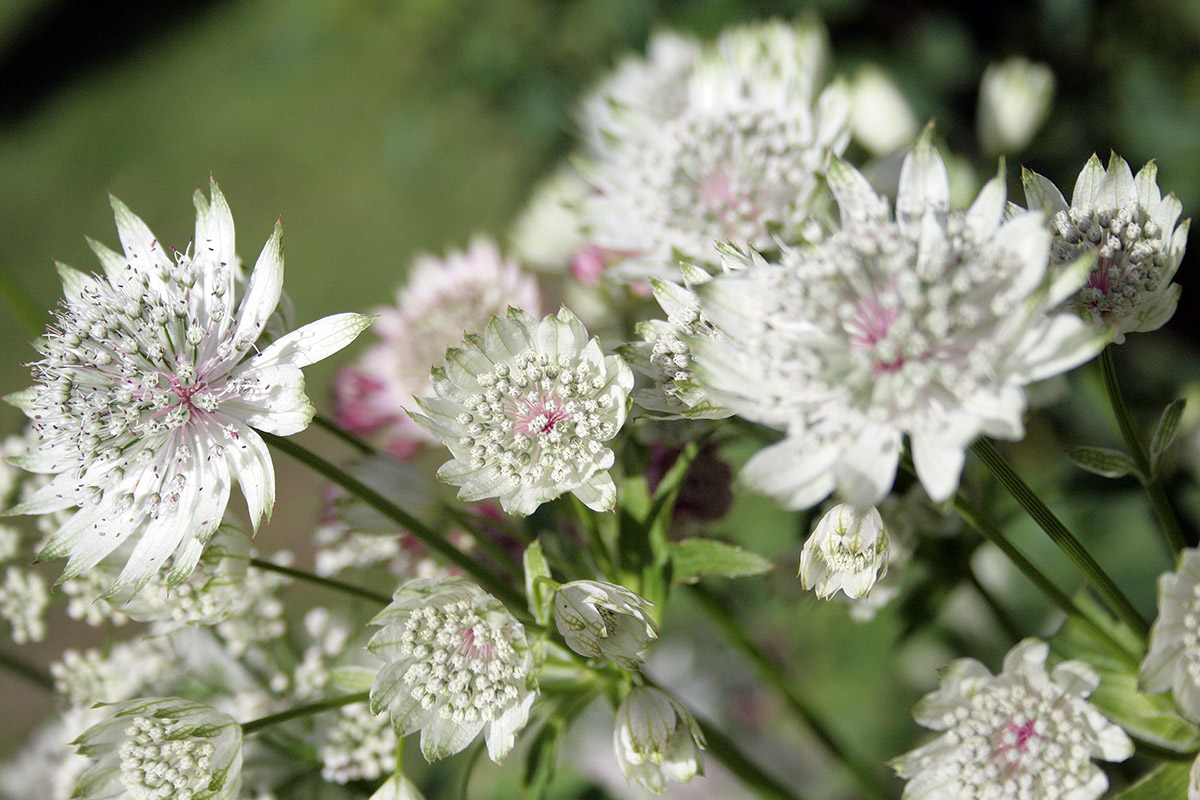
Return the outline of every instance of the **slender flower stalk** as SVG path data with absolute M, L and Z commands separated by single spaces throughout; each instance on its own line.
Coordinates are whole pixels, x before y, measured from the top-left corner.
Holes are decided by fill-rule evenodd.
M 1112 579 L 1100 566 L 1081 543 L 1037 496 L 986 438 L 981 438 L 972 445 L 972 450 L 985 464 L 1001 484 L 1060 549 L 1080 570 L 1089 583 L 1117 616 L 1143 639 L 1147 636 L 1150 626 Z
M 784 675 L 778 667 L 749 635 L 741 623 L 734 618 L 724 601 L 704 586 L 698 584 L 691 586 L 692 596 L 699 600 L 712 619 L 735 646 L 754 663 L 760 676 L 780 693 L 788 707 L 829 751 L 851 774 L 862 790 L 870 797 L 886 800 L 890 794 L 867 761 L 843 744 L 805 699 L 803 692 L 795 689 L 795 679 Z
M 456 548 L 442 536 L 374 490 L 325 459 L 288 439 L 263 434 L 267 442 L 358 497 L 373 508 L 401 526 L 446 561 L 470 575 L 486 589 L 504 602 L 522 621 L 532 621 L 524 610 L 525 600 L 521 594 L 501 580 L 487 567 Z
M 321 713 L 357 703 L 368 702 L 370 692 L 364 691 L 326 699 L 246 722 L 241 725 L 243 736 L 248 736 L 262 730 L 291 720 Z
M 267 560 L 256 558 L 249 558 L 249 565 L 261 570 L 273 572 L 295 579 L 311 583 L 328 589 L 359 598 L 374 601 L 384 605 L 391 601 L 389 596 L 347 583 L 317 575 L 313 573 L 274 563 Z
M 1171 507 L 1160 477 L 1152 466 L 1148 453 L 1137 432 L 1129 409 L 1119 383 L 1110 345 L 1101 353 L 1100 362 L 1106 391 L 1123 437 L 1142 478 L 1143 484 L 1148 494 L 1155 514 L 1163 530 L 1173 555 L 1187 546 L 1178 521 Z

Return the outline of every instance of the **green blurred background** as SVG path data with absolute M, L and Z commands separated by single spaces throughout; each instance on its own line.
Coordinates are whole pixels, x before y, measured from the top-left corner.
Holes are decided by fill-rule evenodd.
M 730 22 L 815 9 L 829 27 L 837 70 L 869 61 L 882 65 L 904 89 L 920 119 L 934 118 L 951 151 L 976 159 L 975 100 L 980 75 L 988 62 L 1016 54 L 1051 64 L 1059 82 L 1051 120 L 1020 161 L 1068 187 L 1089 154 L 1115 149 L 1136 167 L 1157 157 L 1160 186 L 1181 196 L 1186 216 L 1200 205 L 1200 2 L 1151 0 L 1099 3 L 1077 0 L 984 4 L 968 14 L 958 4 L 829 0 L 816 3 L 708 0 L 249 0 L 73 3 L 48 0 L 0 0 L 0 335 L 7 357 L 0 360 L 0 393 L 27 386 L 30 331 L 44 325 L 60 293 L 54 259 L 88 270 L 96 266 L 83 235 L 118 244 L 105 193 L 121 197 L 167 245 L 186 247 L 195 217 L 189 195 L 211 175 L 218 179 L 235 213 L 240 255 L 252 261 L 280 215 L 284 219 L 288 290 L 301 323 L 340 310 L 367 310 L 389 300 L 413 254 L 463 245 L 474 231 L 502 237 L 537 180 L 572 148 L 572 105 L 623 51 L 642 47 L 652 30 L 669 25 L 711 37 Z M 856 729 L 867 750 L 895 754 L 895 737 L 914 735 L 906 707 L 920 692 L 894 684 L 896 619 L 883 618 L 865 631 L 846 624 L 844 609 L 800 598 L 789 574 L 748 591 L 768 603 L 756 629 L 778 630 L 804 619 L 793 640 L 778 643 L 842 728 Z M 290 498 L 260 540 L 267 550 L 306 542 L 318 506 L 319 484 L 281 464 Z M 1149 353 L 1154 365 L 1194 371 L 1195 316 L 1190 254 L 1178 277 L 1186 291 L 1172 328 Z M 766 521 L 760 506 L 723 524 L 722 529 L 773 556 L 795 545 L 755 533 L 795 526 L 787 514 Z M 10 752 L 45 699 L 35 697 L 0 734 L 0 750 Z M 327 380 L 344 358 L 308 369 L 310 393 L 319 409 L 328 411 Z M 61 640 L 28 649 L 30 659 L 45 664 L 64 646 Z M 16 432 L 22 423 L 17 410 L 0 406 L 0 431 Z M 29 696 L 8 679 L 0 685 L 6 696 Z

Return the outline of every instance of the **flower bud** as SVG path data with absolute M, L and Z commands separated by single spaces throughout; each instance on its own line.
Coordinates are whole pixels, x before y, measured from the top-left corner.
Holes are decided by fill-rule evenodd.
M 920 126 L 916 117 L 902 91 L 882 69 L 872 65 L 866 65 L 857 70 L 850 83 L 851 110 L 850 123 L 853 137 L 876 156 L 889 155 L 910 144 L 916 139 Z
M 1055 88 L 1054 74 L 1046 65 L 1034 63 L 1018 56 L 990 66 L 985 71 L 981 81 L 978 111 L 978 130 L 981 144 L 987 154 L 996 155 L 1018 153 L 1026 148 L 1049 115 Z
M 646 650 L 658 634 L 656 624 L 646 611 L 652 604 L 624 587 L 604 582 L 581 580 L 564 584 L 555 595 L 555 623 L 570 649 L 581 655 L 592 658 L 607 658 L 625 669 L 635 670 L 640 668 Z
M 663 792 L 666 780 L 688 783 L 694 776 L 703 774 L 703 761 L 701 751 L 706 745 L 698 725 L 683 705 L 665 692 L 651 687 L 637 687 L 629 693 L 617 712 L 614 733 L 614 746 L 619 767 L 627 779 L 635 780 L 649 791 L 659 794 Z
M 877 580 L 887 573 L 889 539 L 879 512 L 874 506 L 856 506 L 841 503 L 827 512 L 805 544 L 802 551 L 799 574 L 804 589 L 814 589 L 819 597 L 828 598 L 840 589 L 849 597 L 857 599 L 866 595 Z

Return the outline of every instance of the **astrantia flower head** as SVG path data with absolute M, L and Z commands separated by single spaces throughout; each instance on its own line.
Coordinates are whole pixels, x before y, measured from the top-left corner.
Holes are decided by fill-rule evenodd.
M 242 781 L 242 728 L 232 717 L 201 704 L 179 698 L 148 698 L 113 705 L 108 718 L 85 732 L 76 742 L 80 754 L 97 760 L 83 773 L 73 796 L 85 800 L 104 798 L 115 800 L 220 800 L 238 797 Z
M 598 139 L 583 169 L 595 188 L 580 208 L 584 232 L 596 247 L 626 257 L 605 275 L 623 283 L 652 277 L 673 278 L 674 264 L 681 258 L 715 267 L 714 241 L 732 241 L 770 247 L 775 236 L 795 241 L 814 208 L 830 153 L 840 153 L 849 141 L 849 99 L 840 84 L 819 92 L 825 58 L 823 37 L 813 23 L 795 27 L 779 21 L 730 30 L 697 60 L 687 79 L 686 103 L 674 115 L 649 114 L 643 126 L 625 122 L 609 135 Z
M 572 492 L 593 511 L 611 510 L 615 501 L 615 485 L 607 470 L 614 462 L 614 453 L 603 444 L 614 437 L 623 423 L 633 378 L 629 367 L 617 356 L 603 356 L 598 343 L 567 308 L 538 321 L 522 310 L 510 309 L 505 317 L 492 317 L 483 335 L 467 335 L 460 347 L 447 350 L 444 368 L 433 369 L 433 382 L 437 397 L 416 399 L 423 413 L 411 415 L 418 424 L 444 441 L 454 458 L 441 466 L 438 477 L 460 488 L 459 499 L 474 501 L 496 496 L 507 513 L 524 516 L 564 492 Z
M 414 579 L 397 588 L 390 605 L 371 622 L 384 627 L 371 638 L 367 650 L 385 662 L 370 691 L 373 713 L 388 712 L 398 736 L 404 737 L 420 729 L 422 753 L 430 761 L 458 753 L 483 731 L 490 758 L 498 763 L 512 748 L 517 732 L 526 724 L 536 693 L 532 654 L 522 626 L 498 600 L 463 578 L 440 580 Z
M 342 371 L 334 384 L 338 423 L 357 434 L 381 434 L 391 452 L 402 453 L 416 444 L 431 442 L 431 437 L 408 417 L 404 409 L 414 409 L 414 396 L 431 393 L 430 368 L 441 364 L 446 349 L 460 340 L 464 331 L 480 330 L 493 315 L 502 314 L 511 305 L 537 312 L 541 305 L 536 282 L 513 261 L 504 259 L 496 245 L 486 239 L 476 238 L 465 252 L 453 252 L 443 259 L 425 255 L 416 260 L 407 283 L 398 294 L 396 306 L 377 309 L 378 319 L 372 330 L 382 340 L 368 348 L 356 366 Z
M 1151 627 L 1148 651 L 1139 668 L 1139 680 L 1142 690 L 1151 693 L 1171 691 L 1176 704 L 1186 718 L 1200 723 L 1200 549 L 1188 548 L 1181 552 L 1178 571 L 1161 574 L 1158 583 L 1158 616 Z
M 1106 170 L 1097 156 L 1092 155 L 1077 179 L 1070 205 L 1051 181 L 1029 170 L 1022 171 L 1025 193 L 1031 208 L 1042 209 L 1049 214 L 1054 240 L 1051 263 L 1056 267 L 1093 252 L 1095 261 L 1085 286 L 1069 299 L 1066 305 L 1096 326 L 1114 329 L 1116 343 L 1122 343 L 1127 332 L 1148 332 L 1160 328 L 1175 312 L 1182 287 L 1171 282 L 1183 258 L 1190 220 L 1177 224 L 1183 206 L 1173 194 L 1163 198 L 1157 184 L 1157 166 L 1150 161 L 1135 177 L 1126 161 L 1114 153 Z
M 577 580 L 560 587 L 554 598 L 555 623 L 570 649 L 589 658 L 606 658 L 628 670 L 640 669 L 646 649 L 658 636 L 657 626 L 647 610 L 653 606 L 642 597 L 624 587 L 609 583 L 589 580 Z
M 704 736 L 694 718 L 678 700 L 656 687 L 634 687 L 617 710 L 614 731 L 614 747 L 619 767 L 627 780 L 634 780 L 650 791 L 661 795 L 667 781 L 688 782 L 697 775 L 703 775 Z
M 850 598 L 858 599 L 866 595 L 874 584 L 886 574 L 888 569 L 889 538 L 878 510 L 873 506 L 857 506 L 841 504 L 829 510 L 822 518 L 804 545 L 801 555 L 799 575 L 804 589 L 813 589 L 819 597 L 828 598 L 841 589 Z
M 169 581 L 179 583 L 190 573 L 221 520 L 234 482 L 240 486 L 255 526 L 274 504 L 274 474 L 266 445 L 254 429 L 287 436 L 305 428 L 313 416 L 300 369 L 341 349 L 369 324 L 369 318 L 354 313 L 331 316 L 267 343 L 259 340 L 280 299 L 283 274 L 282 231 L 277 224 L 245 285 L 240 284 L 232 217 L 225 199 L 213 182 L 210 201 L 197 191 L 194 251 L 168 253 L 141 220 L 116 199 L 112 201 L 124 254 L 92 242 L 105 272 L 92 277 L 60 264 L 66 296 L 54 324 L 36 345 L 43 358 L 33 365 L 37 384 L 14 400 L 31 418 L 36 443 L 28 454 L 11 460 L 28 470 L 55 475 L 45 486 L 8 514 L 42 514 L 76 506 L 81 508 L 48 540 L 40 557 L 70 556 L 63 579 L 81 574 L 126 542 L 135 543 L 112 589 L 128 584 L 139 588 L 174 555 Z
M 1099 683 L 1099 676 L 1081 661 L 1063 661 L 1047 674 L 1048 644 L 1027 638 L 1007 654 L 1001 675 L 994 676 L 979 662 L 971 658 L 954 661 L 941 676 L 941 687 L 920 700 L 913 712 L 919 724 L 944 733 L 935 740 L 892 761 L 899 776 L 910 779 L 903 793 L 904 800 L 961 800 L 965 798 L 994 798 L 998 800 L 1093 800 L 1104 794 L 1109 780 L 1091 758 L 1119 763 L 1133 754 L 1133 744 L 1127 735 L 1086 700 Z
M 691 337 L 697 380 L 714 401 L 751 420 L 788 432 L 785 440 L 757 454 L 741 472 L 744 480 L 791 508 L 811 507 L 837 488 L 849 503 L 878 504 L 893 483 L 903 439 L 907 435 L 920 481 L 935 502 L 944 501 L 956 491 L 967 447 L 980 434 L 1009 439 L 1022 438 L 1026 384 L 1063 372 L 1097 353 L 1106 340 L 1073 314 L 1051 312 L 1084 281 L 1082 266 L 1047 280 L 1050 240 L 1039 213 L 1029 212 L 1006 219 L 1004 180 L 991 179 L 968 211 L 950 212 L 948 174 L 928 129 L 903 163 L 895 216 L 858 171 L 840 160 L 829 169 L 829 184 L 841 211 L 840 227 L 818 244 L 784 251 L 781 264 L 748 261 L 745 269 L 721 275 L 698 289 L 702 313 L 726 335 L 718 338 Z

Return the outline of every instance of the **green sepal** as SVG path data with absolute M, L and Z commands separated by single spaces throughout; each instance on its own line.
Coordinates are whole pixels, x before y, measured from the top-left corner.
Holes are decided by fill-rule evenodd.
M 333 685 L 347 692 L 358 692 L 370 690 L 376 677 L 378 670 L 355 665 L 334 666 L 330 671 L 330 679 Z
M 1091 473 L 1108 478 L 1118 478 L 1131 474 L 1144 482 L 1144 478 L 1131 456 L 1122 451 L 1113 449 L 1089 446 L 1082 446 L 1073 449 L 1067 453 L 1068 458 L 1077 466 Z
M 1186 403 L 1186 398 L 1177 398 L 1166 406 L 1159 419 L 1150 443 L 1150 466 L 1151 476 L 1157 476 L 1162 457 L 1175 441 L 1179 432 L 1181 419 Z
M 773 568 L 772 562 L 760 554 L 729 543 L 707 538 L 688 538 L 672 543 L 671 548 L 671 557 L 674 568 L 673 575 L 676 582 L 693 582 L 703 576 L 714 575 L 733 578 L 751 576 L 765 573 Z

